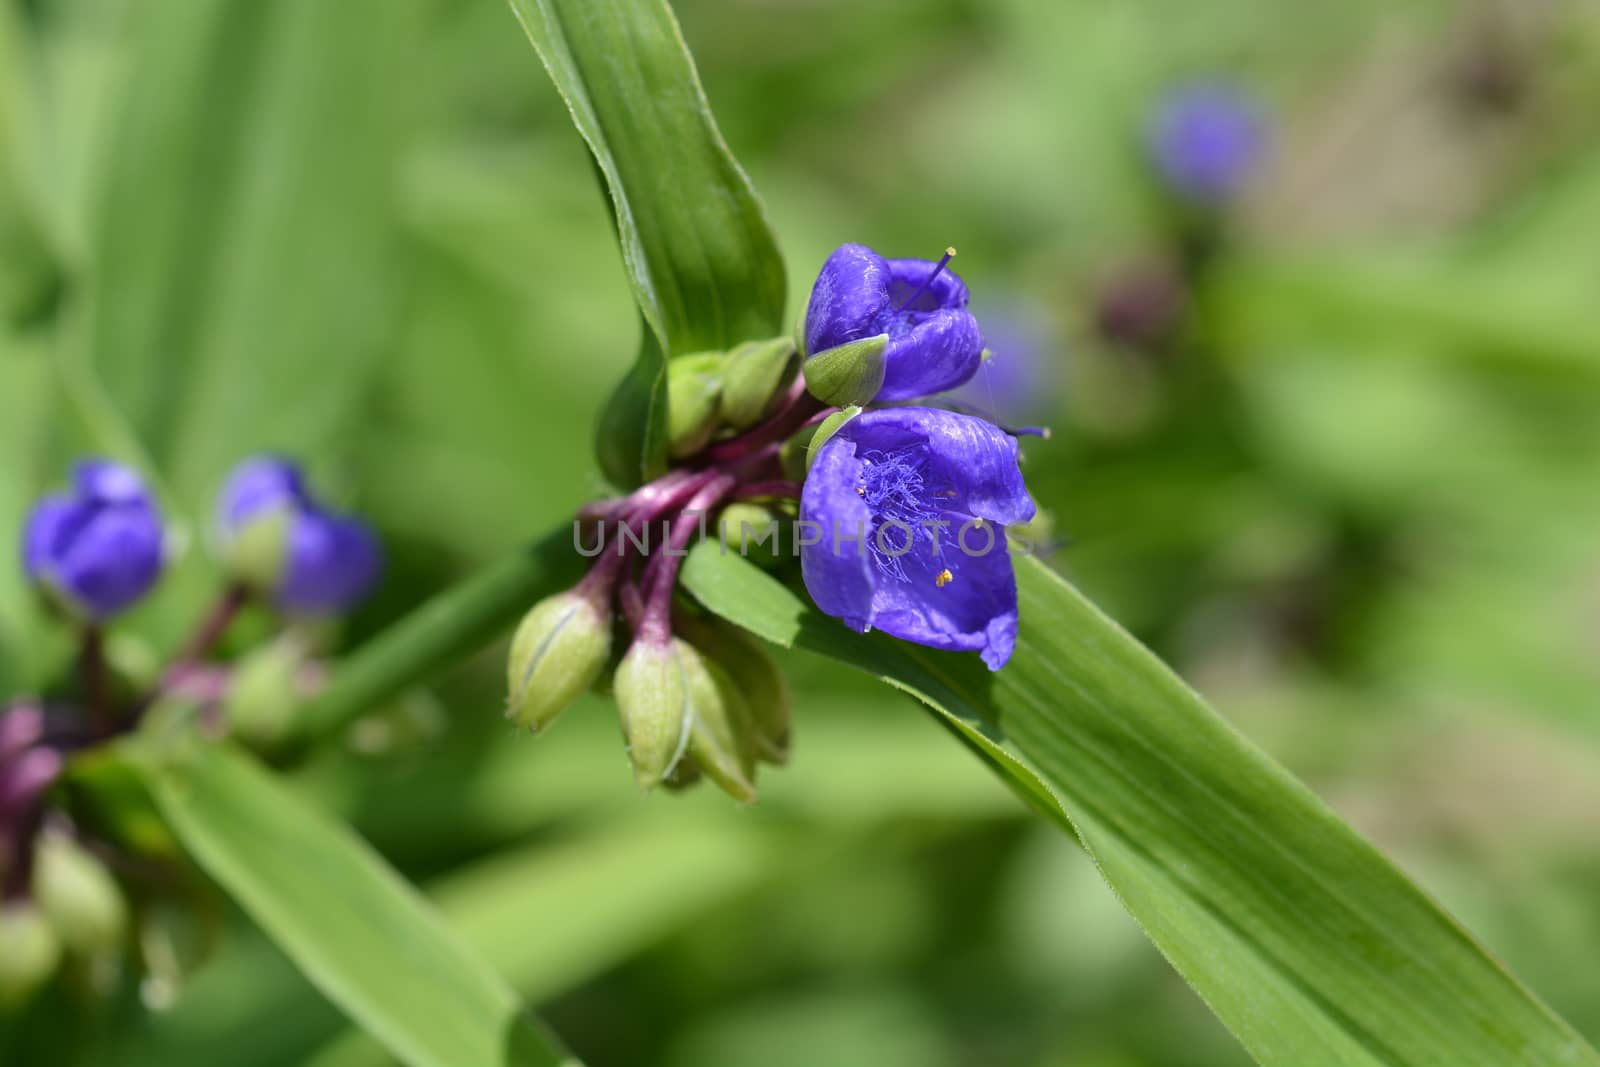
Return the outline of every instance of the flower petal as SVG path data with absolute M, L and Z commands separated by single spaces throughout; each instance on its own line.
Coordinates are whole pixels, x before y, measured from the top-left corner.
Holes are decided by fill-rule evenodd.
M 52 572 L 54 565 L 77 534 L 94 515 L 93 507 L 62 494 L 45 497 L 31 511 L 26 522 L 23 540 L 23 564 L 26 575 L 33 581 L 45 580 Z
M 226 536 L 235 533 L 241 525 L 264 510 L 287 505 L 297 510 L 310 504 L 301 471 L 292 462 L 277 457 L 262 456 L 246 460 L 234 469 L 221 491 L 217 515 L 218 528 Z
M 149 495 L 141 476 L 129 467 L 106 459 L 88 459 L 76 463 L 73 470 L 73 486 L 79 498 L 101 504 L 149 503 Z
M 351 607 L 366 595 L 376 580 L 382 564 L 381 547 L 366 525 L 355 519 L 308 510 L 296 515 L 290 530 L 286 569 L 277 597 L 281 606 L 290 611 L 307 615 L 335 614 Z
M 164 534 L 158 514 L 143 502 L 97 509 L 89 520 L 77 531 L 55 561 L 51 578 L 58 588 L 92 616 L 103 618 L 119 613 L 140 599 L 159 578 L 164 562 Z
M 858 632 L 870 626 L 876 573 L 865 542 L 872 528 L 870 511 L 857 491 L 862 466 L 853 443 L 836 435 L 820 448 L 804 484 L 799 513 L 805 538 L 818 537 L 819 542 L 801 547 L 802 574 L 809 594 L 822 612 L 841 619 Z
M 889 292 L 892 303 L 897 307 L 920 290 L 924 290 L 908 305 L 911 310 L 930 311 L 941 308 L 966 309 L 970 295 L 964 282 L 957 274 L 947 269 L 941 272 L 928 283 L 938 266 L 936 261 L 914 258 L 886 259 L 890 277 Z
M 847 243 L 835 250 L 824 264 L 813 287 L 805 321 L 806 352 L 812 354 L 881 332 L 878 323 L 889 308 L 889 267 L 884 259 L 866 246 Z
M 952 389 L 965 383 L 977 372 L 982 360 L 983 338 L 975 317 L 963 309 L 948 308 L 918 315 L 910 330 L 900 333 L 891 330 L 891 340 L 885 352 L 885 381 L 876 398 L 882 402 L 915 399 Z
M 895 637 L 936 648 L 958 651 L 979 651 L 990 670 L 998 670 L 1009 658 L 1014 647 L 1017 621 L 1017 589 L 1004 531 L 993 523 L 981 523 L 965 515 L 946 511 L 942 519 L 949 525 L 940 531 L 937 555 L 929 541 L 920 540 L 899 559 L 906 580 L 880 580 L 873 603 L 872 624 Z
M 926 449 L 928 467 L 924 477 L 941 508 L 1007 525 L 1031 521 L 1036 508 L 1026 488 L 1019 468 L 1017 440 L 983 419 L 939 409 L 920 407 L 901 407 L 866 412 L 842 426 L 835 437 L 854 441 L 860 449 L 887 452 L 919 445 Z

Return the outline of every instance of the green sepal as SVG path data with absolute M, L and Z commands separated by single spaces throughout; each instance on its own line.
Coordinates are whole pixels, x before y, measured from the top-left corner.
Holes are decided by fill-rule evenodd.
M 861 407 L 845 407 L 831 415 L 818 426 L 809 441 L 805 458 L 805 472 L 808 473 L 821 447 L 849 421 L 861 413 Z
M 864 405 L 874 400 L 883 384 L 886 370 L 885 353 L 889 338 L 886 333 L 833 347 L 811 356 L 804 361 L 803 370 L 809 392 L 827 404 L 835 406 Z
M 283 506 L 266 510 L 247 521 L 230 539 L 224 550 L 224 563 L 229 574 L 234 580 L 254 590 L 269 593 L 281 584 L 288 561 L 290 526 L 296 514 L 291 507 Z

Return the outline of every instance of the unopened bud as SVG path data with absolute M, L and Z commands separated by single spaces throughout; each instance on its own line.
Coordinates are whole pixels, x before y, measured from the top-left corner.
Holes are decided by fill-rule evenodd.
M 781 337 L 769 340 L 748 342 L 737 346 L 729 352 L 723 372 L 723 382 L 720 399 L 720 410 L 723 421 L 737 429 L 746 429 L 761 421 L 771 410 L 783 392 L 785 384 L 791 380 L 796 356 L 795 344 L 791 338 Z
M 614 676 L 614 695 L 620 711 L 622 725 L 636 780 L 642 789 L 651 789 L 673 774 L 688 745 L 692 722 L 686 677 L 679 650 L 681 642 L 662 644 L 636 640 L 624 657 Z
M 0 905 L 0 1007 L 9 1008 L 19 1006 L 37 989 L 51 978 L 59 964 L 61 952 L 60 940 L 38 908 L 28 901 L 16 901 Z
M 876 397 L 884 382 L 886 370 L 885 353 L 889 338 L 885 333 L 834 347 L 810 356 L 802 366 L 809 393 L 829 405 L 840 406 L 868 404 Z
M 710 441 L 719 424 L 719 398 L 722 387 L 721 369 L 725 358 L 723 354 L 707 352 L 674 358 L 669 364 L 667 387 L 668 433 L 668 451 L 671 458 L 683 458 L 701 451 Z
M 69 951 L 82 956 L 93 956 L 120 949 L 127 927 L 128 917 L 127 904 L 120 888 L 104 864 L 64 832 L 48 831 L 37 841 L 32 878 L 33 895 L 57 936 Z
M 743 803 L 751 803 L 757 798 L 754 784 L 756 757 L 751 712 L 730 675 L 718 663 L 680 639 L 674 643 L 678 649 L 692 712 L 691 734 L 688 751 L 705 775 L 731 796 Z
M 727 672 L 748 708 L 752 740 L 758 759 L 777 765 L 786 764 L 789 757 L 792 728 L 792 701 L 788 686 L 776 662 L 757 638 L 735 625 L 714 617 L 686 617 L 678 621 L 678 628 Z
M 259 750 L 270 751 L 280 745 L 291 733 L 300 699 L 300 677 L 305 658 L 304 648 L 296 641 L 280 640 L 254 651 L 242 659 L 235 669 L 223 701 L 224 714 L 230 731 L 246 744 Z
M 525 615 L 514 636 L 508 662 L 508 718 L 535 732 L 544 728 L 597 680 L 607 663 L 611 651 L 612 619 L 594 600 L 572 589 L 540 601 Z
M 782 534 L 785 524 L 776 514 L 763 506 L 746 502 L 736 502 L 724 508 L 718 519 L 722 543 L 731 551 L 761 566 L 772 566 L 781 561 L 783 540 Z

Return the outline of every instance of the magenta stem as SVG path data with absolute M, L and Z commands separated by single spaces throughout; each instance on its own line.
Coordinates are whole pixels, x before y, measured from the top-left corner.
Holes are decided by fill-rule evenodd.
M 638 639 L 662 645 L 671 638 L 670 611 L 672 593 L 687 545 L 707 513 L 726 497 L 737 483 L 732 476 L 718 474 L 690 499 L 673 521 L 667 540 L 662 546 L 662 551 L 648 564 L 641 582 L 645 600 L 643 613 L 635 632 Z
M 711 446 L 701 454 L 710 464 L 721 464 L 740 459 L 763 447 L 777 442 L 798 430 L 826 406 L 807 392 L 803 376 L 797 376 L 783 407 L 773 418 L 742 435 Z
M 79 661 L 79 667 L 84 693 L 84 699 L 89 709 L 94 730 L 97 735 L 106 736 L 114 731 L 115 725 L 110 699 L 109 673 L 106 661 L 104 629 L 97 623 L 91 623 L 84 628 Z
M 217 647 L 228 629 L 248 603 L 252 595 L 250 589 L 242 583 L 231 583 L 199 623 L 175 658 L 175 669 L 195 664 L 208 658 Z

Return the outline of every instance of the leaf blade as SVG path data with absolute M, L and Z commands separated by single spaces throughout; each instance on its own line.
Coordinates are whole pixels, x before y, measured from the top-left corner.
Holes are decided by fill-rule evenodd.
M 351 832 L 300 800 L 257 763 L 226 745 L 188 738 L 152 743 L 142 762 L 158 806 L 189 852 L 324 993 L 404 1061 L 417 1067 L 447 1067 L 464 1062 L 542 1067 L 570 1067 L 577 1062 L 561 1053 L 522 1011 L 517 997 L 492 969 L 457 943 L 418 893 Z
M 658 471 L 664 458 L 664 395 L 659 386 L 665 361 L 682 354 L 730 347 L 741 341 L 772 336 L 781 331 L 786 288 L 784 264 L 758 196 L 719 132 L 679 27 L 666 0 L 510 0 L 511 7 L 561 95 L 607 186 L 627 275 L 650 336 L 613 407 L 619 413 L 610 423 L 633 424 L 640 432 L 627 446 L 641 455 L 615 458 L 616 446 L 608 439 L 602 453 L 609 477 L 625 483 Z
M 705 606 L 768 639 L 843 660 L 912 693 L 947 719 L 1038 806 L 1042 784 L 1130 912 L 1250 1052 L 1263 1064 L 1600 1064 L 1592 1049 L 1502 967 L 1460 926 L 1299 782 L 1250 745 L 1158 660 L 1053 573 L 1031 559 L 1018 561 L 1023 628 L 1012 663 L 993 676 L 973 661 L 874 636 L 858 638 L 743 560 L 718 555 L 709 545 L 686 560 L 683 580 Z

